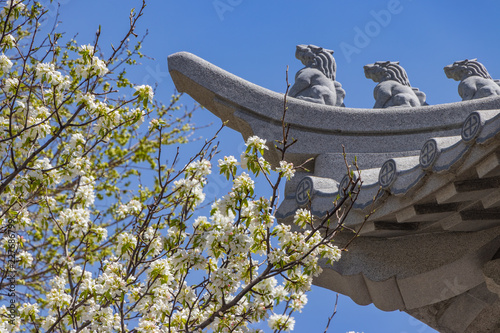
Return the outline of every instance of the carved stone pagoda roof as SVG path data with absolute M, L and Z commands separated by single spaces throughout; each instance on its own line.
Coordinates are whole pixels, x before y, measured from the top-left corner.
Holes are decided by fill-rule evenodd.
M 298 165 L 314 157 L 308 168 L 311 172 L 301 172 L 286 184 L 284 199 L 276 216 L 287 223 L 292 219 L 295 211 L 310 202 L 313 213 L 319 216 L 325 215 L 342 191 L 346 172 L 342 149 L 344 144 L 348 162 L 357 159 L 362 186 L 353 208 L 344 223 L 348 227 L 357 230 L 364 224 L 360 232 L 340 261 L 332 266 L 324 265 L 324 272 L 315 280 L 315 284 L 347 295 L 360 305 L 373 304 L 384 311 L 403 310 L 442 332 L 500 332 L 500 189 L 500 97 L 496 96 L 468 101 L 438 105 L 381 109 L 358 109 L 317 104 L 294 98 L 288 98 L 286 121 L 290 126 L 290 136 L 297 140 L 285 158 Z M 181 52 L 170 56 L 168 60 L 170 73 L 178 90 L 188 94 L 246 138 L 256 134 L 271 143 L 282 136 L 281 121 L 284 95 L 253 84 L 223 70 L 189 53 Z M 279 162 L 278 153 L 271 144 L 266 158 L 275 165 Z M 340 246 L 350 240 L 353 234 L 341 234 L 336 239 Z M 373 212 L 365 223 L 365 215 Z

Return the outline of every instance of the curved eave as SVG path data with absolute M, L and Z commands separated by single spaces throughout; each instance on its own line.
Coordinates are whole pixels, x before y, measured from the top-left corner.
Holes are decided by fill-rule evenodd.
M 346 220 L 346 225 L 356 228 L 361 225 L 366 214 L 372 213 L 360 235 L 383 237 L 400 236 L 433 231 L 477 231 L 500 226 L 500 109 L 472 112 L 462 126 L 462 136 L 429 138 L 420 151 L 420 156 L 410 156 L 390 159 L 374 168 L 359 170 L 363 182 L 357 199 L 350 214 Z M 311 180 L 310 198 L 314 215 L 322 216 L 332 209 L 332 203 L 339 194 L 339 190 L 331 187 L 328 192 L 313 185 L 322 182 L 323 178 L 312 175 L 302 175 Z M 277 218 L 284 219 L 291 217 L 297 209 L 301 207 L 297 198 L 301 196 L 299 182 L 300 178 L 288 187 L 287 196 L 277 212 Z M 380 177 L 384 172 L 384 165 L 390 162 L 394 166 L 392 182 L 384 184 Z M 473 134 L 468 137 L 463 133 L 468 134 L 470 118 L 477 120 L 477 126 Z M 432 156 L 429 155 L 428 145 L 432 145 Z
M 500 108 L 500 97 L 492 97 L 478 100 L 412 108 L 368 109 L 343 108 L 312 103 L 288 97 L 286 122 L 291 125 L 290 135 L 298 141 L 289 151 L 297 162 L 325 153 L 340 152 L 342 144 L 349 143 L 348 148 L 350 153 L 376 153 L 413 151 L 419 149 L 423 141 L 432 136 L 449 136 L 457 134 L 465 117 L 473 110 L 486 110 Z M 201 104 L 224 121 L 228 121 L 228 126 L 242 133 L 245 138 L 251 135 L 258 135 L 272 142 L 281 137 L 281 119 L 283 112 L 283 94 L 274 92 L 256 85 L 238 77 L 192 54 L 185 52 L 179 52 L 168 57 L 169 70 L 179 92 L 186 92 Z

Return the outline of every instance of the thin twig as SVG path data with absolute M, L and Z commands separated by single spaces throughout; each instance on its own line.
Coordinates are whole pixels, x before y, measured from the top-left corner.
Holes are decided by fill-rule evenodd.
M 324 333 L 327 333 L 328 330 L 330 325 L 331 321 L 337 312 L 337 308 L 339 295 L 337 292 L 336 297 L 336 299 L 333 312 L 331 316 L 328 319 L 328 321 L 326 327 L 324 331 Z

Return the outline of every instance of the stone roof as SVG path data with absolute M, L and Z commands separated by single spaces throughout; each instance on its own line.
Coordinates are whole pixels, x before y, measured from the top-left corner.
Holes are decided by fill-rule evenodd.
M 324 265 L 324 272 L 315 280 L 315 284 L 343 293 L 359 304 L 375 304 L 378 308 L 388 311 L 399 309 L 405 311 L 442 332 L 500 332 L 500 160 L 500 96 L 439 105 L 384 109 L 358 109 L 316 104 L 293 98 L 288 98 L 286 122 L 290 125 L 290 136 L 298 140 L 291 148 L 286 160 L 299 164 L 312 157 L 315 161 L 308 166 L 311 171 L 299 173 L 285 185 L 285 199 L 278 210 L 277 217 L 286 222 L 290 221 L 296 209 L 310 203 L 315 215 L 321 216 L 331 209 L 346 183 L 346 169 L 342 151 L 344 144 L 348 163 L 356 157 L 362 184 L 358 197 L 345 222 L 346 226 L 355 230 L 363 227 L 339 262 L 332 266 Z M 281 122 L 284 95 L 260 87 L 231 74 L 189 53 L 182 52 L 169 56 L 169 69 L 177 89 L 190 95 L 246 138 L 252 135 L 257 135 L 271 142 L 282 137 Z M 266 158 L 276 165 L 279 160 L 277 151 L 271 146 Z M 341 246 L 352 239 L 352 234 L 344 232 L 335 239 Z M 365 215 L 372 213 L 365 223 Z
M 360 170 L 356 172 L 363 182 L 354 206 L 354 213 L 346 221 L 347 226 L 355 226 L 360 220 L 359 215 L 365 215 L 375 210 L 369 221 L 361 231 L 362 235 L 387 237 L 392 236 L 399 236 L 430 228 L 454 231 L 477 231 L 500 225 L 500 177 L 500 150 L 498 138 L 500 131 L 500 110 L 474 111 L 464 120 L 460 136 L 431 137 L 423 144 L 419 155 L 391 158 L 379 163 L 379 167 Z M 309 202 L 303 198 L 310 199 L 315 215 L 322 216 L 330 209 L 337 196 L 342 196 L 342 185 L 348 178 L 347 174 L 338 183 L 330 178 L 304 175 L 295 188 L 289 191 L 284 203 L 278 211 L 278 218 L 285 218 L 294 214 L 295 210 Z M 306 186 L 309 196 L 303 193 Z

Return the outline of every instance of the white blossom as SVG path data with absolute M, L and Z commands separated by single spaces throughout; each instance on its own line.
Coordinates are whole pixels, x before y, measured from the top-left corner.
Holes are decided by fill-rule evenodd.
M 199 177 L 203 177 L 209 175 L 211 172 L 211 162 L 205 159 L 201 159 L 203 160 L 199 160 L 191 162 L 185 169 L 186 173 L 190 176 Z
M 69 142 L 69 145 L 72 150 L 75 149 L 76 149 L 79 147 L 83 147 L 85 144 L 85 140 L 84 136 L 80 133 L 75 133 L 71 135 L 71 138 Z
M 144 121 L 145 111 L 139 108 L 133 108 L 135 109 L 131 109 L 126 115 L 128 119 L 131 119 L 136 120 L 135 123 L 137 126 L 141 125 Z
M 292 298 L 292 301 L 290 306 L 294 311 L 298 311 L 301 312 L 304 307 L 307 303 L 308 300 L 306 294 L 305 294 L 301 292 L 301 293 L 294 294 L 291 298 Z
M 2 75 L 4 75 L 9 72 L 13 65 L 12 61 L 6 56 L 7 55 L 2 54 L 0 56 L 0 71 Z
M 118 209 L 118 215 L 121 219 L 129 215 L 136 215 L 140 213 L 142 209 L 142 205 L 141 202 L 135 199 L 131 199 L 127 204 L 121 204 Z
M 222 161 L 220 158 L 218 161 L 218 165 L 219 167 L 226 166 L 235 166 L 239 164 L 234 156 L 225 156 Z
M 63 291 L 59 289 L 52 289 L 47 295 L 47 300 L 49 307 L 56 309 L 60 309 L 70 304 L 72 297 Z
M 36 78 L 43 82 L 45 81 L 55 86 L 58 86 L 59 89 L 67 89 L 72 81 L 69 78 L 61 74 L 59 71 L 55 70 L 55 64 L 51 63 L 38 63 L 36 67 Z
M 18 255 L 19 261 L 19 263 L 21 266 L 26 268 L 31 266 L 33 261 L 33 257 L 29 252 L 25 251 L 21 251 Z
M 4 80 L 4 90 L 7 94 L 11 94 L 15 92 L 19 84 L 19 80 L 16 78 L 8 78 Z
M 312 221 L 312 216 L 311 212 L 307 209 L 303 208 L 299 208 L 295 213 L 294 218 L 294 223 L 298 225 L 299 227 L 304 228 L 308 223 L 309 225 Z
M 152 87 L 148 85 L 142 85 L 138 86 L 135 86 L 134 89 L 136 90 L 136 94 L 138 95 L 141 100 L 145 100 L 151 102 L 152 102 L 154 97 L 154 93 Z
M 282 173 L 283 177 L 287 178 L 289 180 L 294 176 L 295 172 L 295 170 L 292 163 L 289 163 L 285 161 L 280 161 L 280 165 L 277 169 L 276 167 L 276 171 Z
M 105 76 L 109 71 L 107 65 L 104 61 L 93 55 L 94 53 L 93 47 L 89 45 L 79 47 L 79 52 L 83 58 L 75 67 L 76 74 L 86 79 L 88 79 L 94 76 L 101 77 Z
M 82 54 L 87 54 L 93 57 L 95 50 L 94 46 L 93 46 L 89 44 L 86 45 L 81 45 L 78 49 L 79 53 Z
M 26 6 L 27 5 L 23 4 L 21 0 L 6 0 L 6 2 L 4 6 L 4 11 L 8 10 L 9 8 L 14 7 L 18 9 L 19 10 L 23 10 Z M 2 14 L 5 15 L 5 13 Z
M 73 177 L 86 175 L 91 169 L 91 163 L 87 157 L 77 156 L 73 156 L 70 160 L 68 165 L 69 177 L 71 180 Z
M 131 234 L 124 232 L 125 233 L 120 233 L 117 238 L 117 246 L 119 253 L 119 254 L 123 254 L 127 253 L 129 249 L 134 249 L 136 246 L 137 240 L 135 236 Z
M 77 103 L 82 104 L 88 109 L 91 113 L 97 109 L 98 105 L 96 101 L 95 95 L 89 92 L 85 93 L 86 94 L 78 93 L 76 95 L 76 99 Z
M 285 315 L 277 314 L 273 314 L 269 317 L 268 322 L 268 324 L 271 329 L 276 330 L 292 331 L 294 328 L 295 323 L 295 319 L 292 317 Z
M 101 242 L 107 239 L 108 235 L 108 233 L 107 229 L 101 227 L 97 227 L 94 231 L 96 233 L 97 237 L 100 241 L 98 242 Z
M 42 323 L 42 328 L 47 331 L 48 331 L 51 326 L 56 323 L 57 318 L 53 316 L 49 315 L 50 316 L 45 317 L 44 321 Z
M 99 59 L 98 57 L 94 56 L 92 62 L 93 70 L 94 72 L 97 76 L 101 77 L 107 74 L 109 71 L 105 62 L 104 61 Z
M 262 139 L 257 136 L 251 136 L 253 137 L 249 137 L 246 142 L 246 146 L 249 148 L 254 148 L 258 150 L 262 150 L 267 149 L 269 148 L 266 146 L 266 140 L 264 139 Z
M 63 226 L 69 227 L 74 230 L 77 234 L 82 235 L 88 232 L 90 225 L 90 213 L 88 209 L 82 208 L 67 208 L 60 212 L 58 219 L 59 223 Z
M 12 48 L 16 45 L 16 41 L 14 37 L 10 34 L 6 34 L 8 35 L 5 35 L 2 41 L 2 46 L 6 46 L 8 48 Z
M 252 191 L 254 186 L 254 182 L 251 178 L 247 173 L 243 172 L 240 176 L 236 177 L 233 183 L 233 191 L 236 192 L 243 193 L 247 192 Z
M 141 318 L 139 322 L 139 326 L 137 327 L 137 331 L 143 333 L 162 333 L 162 332 L 158 327 L 156 324 L 156 321 L 151 319 Z
M 36 302 L 35 304 L 23 303 L 19 309 L 18 309 L 20 314 L 25 318 L 35 317 L 39 312 L 39 306 Z

